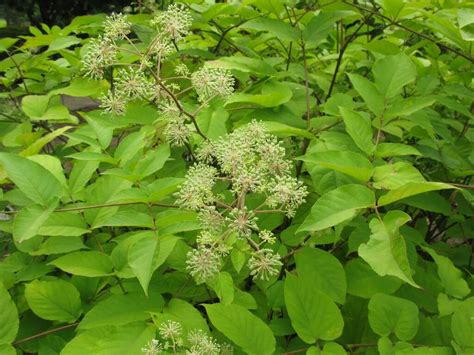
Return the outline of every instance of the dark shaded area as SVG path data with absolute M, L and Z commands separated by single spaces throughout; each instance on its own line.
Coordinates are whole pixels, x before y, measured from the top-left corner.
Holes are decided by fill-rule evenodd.
M 49 26 L 56 25 L 63 26 L 68 24 L 75 16 L 106 12 L 119 11 L 125 6 L 130 5 L 131 0 L 109 0 L 105 1 L 101 0 L 24 0 L 20 1 L 16 0 L 5 0 L 5 6 L 16 12 L 23 14 L 29 21 L 31 25 L 38 26 L 43 22 Z

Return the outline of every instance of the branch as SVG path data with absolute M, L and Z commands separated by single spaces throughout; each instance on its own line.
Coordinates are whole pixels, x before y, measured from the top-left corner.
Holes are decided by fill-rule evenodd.
M 181 104 L 178 99 L 163 83 L 157 74 L 152 70 L 150 70 L 150 72 L 159 86 L 164 90 L 173 101 L 180 112 L 189 118 L 190 118 L 196 130 L 196 131 L 203 139 L 208 140 L 208 139 L 200 129 L 197 123 L 195 116 L 191 113 L 185 110 L 183 106 Z
M 342 61 L 343 56 L 348 46 L 356 37 L 358 33 L 366 23 L 367 21 L 373 14 L 370 14 L 368 18 L 363 21 L 351 35 L 348 39 L 343 42 L 341 47 L 337 61 L 335 70 L 333 74 L 328 93 L 326 97 L 326 101 L 331 96 L 336 80 L 337 75 Z
M 28 337 L 21 339 L 18 340 L 12 343 L 12 345 L 16 346 L 32 340 L 46 336 L 60 331 L 75 327 L 79 324 L 79 322 L 75 322 L 75 323 L 70 324 L 44 331 Z
M 391 24 L 413 34 L 418 36 L 431 42 L 437 45 L 441 48 L 456 54 L 462 57 L 471 62 L 474 62 L 474 58 L 454 48 L 452 48 L 439 42 L 435 39 L 429 36 L 417 31 L 405 26 L 399 22 L 394 21 L 388 17 L 384 15 L 365 7 L 355 4 L 349 2 L 345 0 L 342 1 L 346 4 L 352 6 L 360 10 L 368 12 L 378 17 L 387 21 Z
M 153 203 L 149 204 L 145 202 L 116 202 L 118 203 L 101 204 L 93 205 L 89 205 L 73 207 L 60 208 L 53 211 L 54 212 L 64 212 L 81 211 L 91 209 L 105 208 L 112 207 L 116 207 L 132 205 L 137 205 L 141 204 L 155 206 L 160 207 L 175 208 L 179 208 L 178 206 L 171 204 L 157 203 Z M 9 215 L 10 214 L 16 214 L 21 210 L 14 210 L 12 211 L 5 211 L 0 213 Z

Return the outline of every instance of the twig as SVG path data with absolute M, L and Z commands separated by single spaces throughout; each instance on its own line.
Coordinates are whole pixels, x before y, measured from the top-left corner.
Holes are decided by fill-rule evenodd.
M 64 212 L 81 211 L 91 209 L 105 208 L 112 207 L 116 207 L 142 204 L 147 205 L 147 202 L 116 202 L 118 203 L 101 204 L 93 205 L 89 205 L 73 207 L 60 208 L 53 211 L 54 212 Z M 162 207 L 175 208 L 180 208 L 177 206 L 172 204 L 156 203 L 151 203 L 152 206 Z M 4 211 L 0 213 L 7 214 L 16 214 L 21 210 L 14 210 L 12 211 Z
M 348 5 L 370 13 L 378 17 L 387 21 L 392 25 L 396 26 L 406 31 L 418 36 L 431 42 L 437 45 L 441 48 L 456 54 L 462 57 L 471 62 L 474 62 L 474 58 L 473 58 L 466 54 L 462 52 L 441 43 L 434 39 L 429 36 L 412 29 L 398 22 L 392 20 L 388 17 L 384 15 L 365 7 L 343 0 L 344 3 Z
M 79 322 L 75 322 L 75 323 L 70 324 L 38 333 L 34 335 L 21 339 L 18 340 L 12 343 L 12 345 L 16 346 L 32 340 L 46 336 L 60 331 L 75 327 L 79 324 Z

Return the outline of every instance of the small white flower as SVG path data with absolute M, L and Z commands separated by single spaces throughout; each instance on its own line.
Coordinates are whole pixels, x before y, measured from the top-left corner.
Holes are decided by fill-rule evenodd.
M 220 68 L 213 68 L 205 66 L 192 74 L 191 78 L 192 84 L 196 91 L 200 102 L 206 102 L 217 96 L 225 98 L 229 97 L 234 92 L 234 79 L 227 70 Z
M 118 53 L 117 49 L 110 39 L 100 36 L 97 38 L 90 40 L 86 48 L 86 52 L 82 60 L 82 71 L 84 75 L 93 79 L 102 79 L 104 75 L 104 70 L 115 62 Z
M 188 355 L 194 354 L 205 355 L 216 355 L 220 354 L 220 345 L 211 337 L 207 335 L 201 330 L 192 330 L 188 335 L 188 340 L 191 345 L 190 349 L 185 353 Z
M 221 231 L 224 227 L 225 223 L 225 218 L 217 210 L 214 206 L 209 206 L 204 208 L 199 211 L 198 218 L 201 224 L 201 227 L 205 229 L 213 232 L 217 232 Z
M 112 40 L 123 39 L 130 33 L 131 28 L 131 24 L 127 20 L 127 15 L 113 13 L 109 16 L 105 20 L 103 25 L 106 37 Z
M 119 69 L 117 77 L 115 83 L 116 87 L 115 88 L 116 92 L 118 95 L 132 99 L 147 98 L 154 96 L 153 88 L 153 84 L 148 80 L 143 71 L 135 68 L 129 68 L 127 69 Z
M 100 106 L 103 110 L 102 114 L 103 113 L 110 113 L 117 116 L 124 115 L 126 111 L 126 106 L 127 100 L 109 91 L 108 93 L 100 98 L 101 104 L 100 102 Z
M 185 119 L 179 114 L 168 120 L 168 123 L 164 131 L 165 136 L 167 141 L 173 146 L 180 147 L 184 146 L 188 142 L 192 132 L 191 128 L 186 124 Z
M 180 323 L 171 320 L 167 320 L 161 324 L 158 330 L 161 337 L 166 340 L 178 339 L 181 335 L 182 331 L 182 327 Z
M 212 249 L 204 248 L 199 248 L 188 252 L 187 257 L 187 269 L 194 278 L 198 284 L 203 283 L 213 278 L 217 273 L 218 275 L 221 262 L 220 257 Z
M 180 76 L 184 76 L 186 77 L 190 75 L 190 72 L 188 67 L 183 63 L 181 63 L 177 65 L 174 70 L 176 75 Z
M 305 202 L 305 198 L 307 194 L 307 190 L 303 183 L 290 176 L 282 176 L 284 177 L 279 177 L 275 180 L 273 182 L 269 192 L 269 196 L 267 200 L 268 205 L 273 208 L 280 206 L 284 208 L 288 217 L 293 217 L 298 206 Z
M 263 230 L 259 232 L 259 237 L 262 241 L 263 242 L 270 244 L 274 244 L 276 240 L 271 231 L 265 230 Z
M 147 343 L 145 347 L 141 349 L 142 353 L 143 353 L 146 355 L 155 355 L 160 354 L 163 350 L 163 345 L 156 339 L 152 339 Z
M 280 254 L 274 254 L 271 249 L 261 249 L 255 252 L 250 258 L 248 262 L 248 266 L 250 270 L 250 274 L 252 275 L 254 279 L 260 278 L 262 280 L 267 280 L 271 277 L 279 274 L 279 268 L 282 266 Z
M 236 232 L 242 237 L 249 237 L 253 230 L 258 230 L 258 227 L 256 223 L 257 219 L 252 211 L 247 211 L 247 208 L 239 209 L 235 208 L 229 213 L 229 217 L 230 222 L 229 224 L 229 228 Z
M 155 26 L 162 31 L 172 38 L 176 42 L 180 40 L 185 37 L 188 33 L 192 22 L 192 17 L 189 10 L 181 4 L 175 4 L 168 6 L 167 10 L 156 15 L 151 21 L 151 25 Z
M 198 210 L 214 203 L 215 197 L 212 190 L 214 186 L 217 173 L 217 170 L 213 167 L 200 163 L 192 166 L 187 173 L 185 182 L 182 184 L 180 189 L 177 194 L 177 203 L 186 208 L 194 210 Z

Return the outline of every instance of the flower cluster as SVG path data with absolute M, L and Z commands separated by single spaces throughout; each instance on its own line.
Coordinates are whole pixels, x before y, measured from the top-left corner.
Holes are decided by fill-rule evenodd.
M 233 241 L 240 239 L 247 241 L 252 250 L 248 264 L 252 277 L 266 279 L 278 275 L 281 264 L 280 256 L 268 248 L 260 248 L 264 245 L 273 245 L 276 240 L 271 231 L 258 229 L 258 213 L 283 213 L 292 218 L 297 209 L 305 200 L 307 193 L 306 187 L 292 175 L 292 166 L 285 156 L 285 150 L 277 138 L 268 133 L 263 124 L 254 121 L 217 140 L 205 142 L 197 152 L 199 162 L 190 168 L 185 180 L 177 194 L 177 202 L 181 207 L 197 211 L 203 230 L 196 239 L 197 248 L 188 253 L 187 269 L 199 284 L 208 281 L 218 273 L 223 262 L 222 258 L 228 255 Z M 246 205 L 246 197 L 252 194 L 263 202 L 257 208 L 251 209 Z M 227 188 L 231 197 L 224 198 L 215 192 Z
M 127 37 L 131 30 L 131 25 L 127 20 L 127 16 L 120 14 L 113 14 L 108 16 L 104 22 L 104 34 L 95 39 L 92 39 L 89 43 L 88 49 L 83 58 L 83 71 L 85 75 L 94 79 L 101 79 L 104 75 L 105 69 L 110 66 L 116 61 L 119 50 L 116 42 Z
M 154 355 L 168 353 L 170 352 L 189 355 L 216 355 L 233 354 L 232 347 L 226 344 L 220 344 L 213 338 L 200 329 L 193 329 L 184 337 L 182 327 L 180 323 L 170 320 L 161 323 L 158 332 L 160 336 L 161 340 L 153 339 L 147 343 L 147 345 L 141 351 L 146 355 Z
M 188 34 L 189 30 L 192 23 L 192 17 L 188 9 L 184 7 L 184 5 L 175 3 L 170 5 L 167 10 L 156 15 L 151 21 L 151 25 L 155 26 L 159 31 L 166 34 L 173 41 L 177 42 L 184 38 Z
M 213 68 L 205 66 L 192 74 L 191 78 L 192 84 L 198 95 L 199 101 L 203 103 L 209 102 L 213 98 L 218 96 L 225 98 L 229 97 L 234 92 L 234 80 L 230 73 L 226 70 L 221 68 Z

